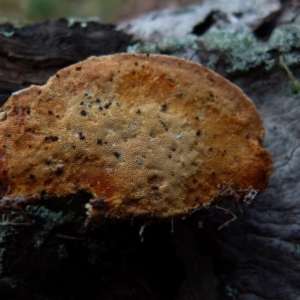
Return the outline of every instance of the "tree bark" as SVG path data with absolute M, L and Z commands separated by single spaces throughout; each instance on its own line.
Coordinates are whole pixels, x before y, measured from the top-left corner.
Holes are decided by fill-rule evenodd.
M 115 26 L 102 24 L 95 22 L 88 22 L 87 25 L 82 22 L 73 22 L 65 20 L 53 20 L 38 24 L 34 24 L 19 28 L 9 24 L 0 25 L 0 63 L 1 67 L 0 78 L 0 103 L 3 104 L 13 91 L 19 90 L 27 87 L 32 84 L 42 85 L 47 81 L 49 77 L 55 74 L 59 69 L 87 58 L 93 55 L 104 55 L 117 53 L 126 51 L 126 47 L 132 42 L 132 37 L 120 31 L 115 30 Z
M 0 293 L 4 299 L 73 299 L 173 299 L 181 300 L 216 299 L 253 300 L 270 299 L 291 300 L 300 299 L 300 209 L 300 125 L 300 91 L 293 89 L 293 80 L 279 64 L 279 57 L 290 55 L 294 60 L 289 66 L 290 71 L 295 74 L 300 60 L 296 61 L 300 46 L 300 30 L 295 23 L 296 28 L 289 49 L 279 48 L 288 44 L 268 44 L 268 58 L 262 58 L 261 44 L 250 44 L 256 59 L 255 63 L 242 69 L 239 64 L 241 60 L 247 61 L 248 57 L 236 52 L 208 47 L 207 39 L 200 41 L 198 50 L 194 52 L 193 59 L 209 64 L 214 56 L 214 69 L 239 86 L 254 102 L 260 112 L 266 128 L 265 145 L 272 155 L 274 163 L 274 171 L 267 189 L 257 197 L 251 206 L 239 208 L 228 204 L 223 206 L 237 215 L 237 220 L 220 230 L 219 226 L 228 220 L 231 216 L 216 208 L 209 211 L 199 211 L 184 220 L 174 220 L 174 233 L 171 232 L 171 224 L 157 223 L 146 226 L 142 243 L 139 231 L 143 223 L 111 222 L 101 229 L 87 230 L 84 225 L 85 214 L 83 206 L 89 196 L 85 194 L 70 196 L 73 201 L 77 199 L 82 210 L 61 207 L 51 199 L 46 199 L 41 206 L 28 208 L 25 215 L 34 223 L 29 226 L 0 226 Z M 125 51 L 127 46 L 133 41 L 132 37 L 120 31 L 115 30 L 113 26 L 90 23 L 83 29 L 79 23 L 69 28 L 66 21 L 61 20 L 32 25 L 17 29 L 10 25 L 0 25 L 0 33 L 13 34 L 10 38 L 0 34 L 0 60 L 1 64 L 0 81 L 0 99 L 3 103 L 13 91 L 35 84 L 42 84 L 59 69 L 93 55 L 102 55 Z M 188 48 L 174 54 L 184 56 L 192 49 Z M 24 219 L 18 213 L 12 216 L 15 222 Z M 272 68 L 266 70 L 267 62 L 273 62 Z M 282 36 L 290 34 L 288 29 Z

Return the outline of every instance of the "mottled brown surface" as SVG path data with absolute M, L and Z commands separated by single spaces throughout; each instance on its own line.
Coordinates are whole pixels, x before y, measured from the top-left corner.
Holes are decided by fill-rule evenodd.
M 134 216 L 147 215 L 162 218 L 188 213 L 192 209 L 209 204 L 224 192 L 224 184 L 236 190 L 253 188 L 262 191 L 266 187 L 272 167 L 270 154 L 260 146 L 264 133 L 260 117 L 252 102 L 236 87 L 220 76 L 197 64 L 173 57 L 122 54 L 112 56 L 94 57 L 60 71 L 43 86 L 34 86 L 14 94 L 1 109 L 0 135 L 2 147 L 1 202 L 7 209 L 8 201 L 39 198 L 43 195 L 62 197 L 82 191 L 90 193 L 93 198 L 88 206 L 92 218 L 101 215 L 126 218 Z

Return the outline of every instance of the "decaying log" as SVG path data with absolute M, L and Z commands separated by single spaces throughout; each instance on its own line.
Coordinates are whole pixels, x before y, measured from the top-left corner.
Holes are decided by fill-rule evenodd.
M 221 36 L 215 32 L 207 33 L 194 41 L 198 46 L 196 51 L 190 42 L 172 55 L 188 56 L 213 68 L 239 86 L 255 104 L 260 112 L 266 128 L 265 145 L 272 155 L 275 169 L 267 190 L 259 195 L 249 207 L 221 206 L 235 214 L 238 218 L 220 230 L 217 229 L 232 217 L 221 209 L 196 212 L 184 220 L 178 218 L 172 223 L 161 223 L 145 224 L 136 220 L 132 222 L 108 222 L 101 229 L 85 228 L 84 223 L 85 215 L 84 204 L 90 199 L 88 194 L 73 195 L 64 201 L 68 204 L 62 207 L 53 199 L 45 198 L 42 206 L 27 208 L 25 217 L 17 212 L 10 216 L 9 224 L 5 224 L 7 216 L 3 214 L 3 222 L 0 229 L 0 292 L 4 299 L 33 299 L 38 296 L 50 299 L 174 299 L 182 300 L 203 299 L 257 300 L 266 299 L 294 300 L 300 298 L 300 220 L 299 216 L 300 186 L 300 146 L 299 141 L 300 95 L 295 78 L 299 64 L 300 30 L 296 17 L 288 19 L 289 27 L 274 27 L 268 32 L 269 40 L 261 44 L 251 35 L 252 31 L 232 34 L 224 29 Z M 66 21 L 51 22 L 18 29 L 5 25 L 5 32 L 16 31 L 11 37 L 0 36 L 1 52 L 0 94 L 3 102 L 11 92 L 32 84 L 42 84 L 51 75 L 62 67 L 92 55 L 99 55 L 124 51 L 132 41 L 132 37 L 106 26 L 93 23 L 82 29 L 79 24 L 68 29 Z M 289 76 L 280 65 L 280 56 L 290 71 Z M 281 16 L 289 15 L 286 10 Z M 107 50 L 103 47 L 109 43 Z
M 19 28 L 9 24 L 0 25 L 0 63 L 1 67 L 0 76 L 0 103 L 3 103 L 9 97 L 12 92 L 25 88 L 32 84 L 43 84 L 54 74 L 60 69 L 71 64 L 85 59 L 92 55 L 97 55 L 112 54 L 126 51 L 126 47 L 132 42 L 132 37 L 120 31 L 115 30 L 115 26 L 101 24 L 97 22 L 88 22 L 87 24 L 80 22 L 71 23 L 66 20 L 52 21 L 30 25 Z

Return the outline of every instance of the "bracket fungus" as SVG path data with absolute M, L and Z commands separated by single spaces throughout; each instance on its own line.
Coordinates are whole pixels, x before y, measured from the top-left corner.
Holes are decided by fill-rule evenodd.
M 265 190 L 272 167 L 270 154 L 261 146 L 264 133 L 261 119 L 253 103 L 235 86 L 222 77 L 200 65 L 183 59 L 161 55 L 116 54 L 111 56 L 93 57 L 61 70 L 43 86 L 32 86 L 13 94 L 0 111 L 0 209 L 17 210 L 29 204 L 36 204 L 44 197 L 63 197 L 85 191 L 92 196 L 87 206 L 90 219 L 105 217 L 130 218 L 134 216 L 151 216 L 161 219 L 185 214 L 194 209 L 211 204 L 221 198 L 230 196 L 233 201 L 248 201 L 257 190 Z

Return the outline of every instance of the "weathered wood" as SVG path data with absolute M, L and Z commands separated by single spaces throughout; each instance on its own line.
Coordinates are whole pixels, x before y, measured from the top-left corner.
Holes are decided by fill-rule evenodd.
M 174 233 L 170 232 L 173 224 L 153 224 L 145 227 L 143 237 L 139 236 L 140 227 L 146 224 L 134 221 L 132 226 L 130 222 L 106 224 L 105 228 L 92 230 L 84 229 L 84 204 L 89 197 L 85 193 L 65 199 L 68 205 L 61 207 L 46 199 L 41 207 L 27 209 L 26 214 L 35 224 L 28 226 L 0 226 L 0 237 L 0 261 L 3 268 L 0 283 L 0 293 L 8 299 L 33 299 L 38 294 L 48 299 L 159 299 L 196 300 L 200 299 L 255 300 L 270 299 L 291 300 L 300 299 L 299 275 L 300 271 L 300 179 L 299 164 L 300 160 L 299 127 L 300 109 L 299 92 L 291 92 L 291 80 L 278 64 L 278 58 L 282 53 L 279 47 L 269 51 L 275 65 L 271 71 L 266 71 L 264 60 L 249 68 L 230 75 L 225 71 L 226 67 L 234 65 L 232 57 L 219 49 L 210 51 L 201 46 L 199 51 L 194 53 L 193 59 L 208 63 L 212 55 L 217 57 L 215 69 L 235 83 L 254 101 L 262 116 L 266 127 L 266 146 L 273 156 L 275 168 L 268 189 L 257 197 L 251 207 L 242 207 L 243 213 L 236 207 L 225 206 L 237 215 L 237 220 L 219 231 L 219 226 L 229 219 L 229 215 L 218 209 L 197 212 L 185 220 L 174 220 Z M 9 46 L 4 53 L 1 47 L 1 60 L 6 62 L 6 69 L 1 68 L 1 92 L 3 100 L 12 91 L 33 83 L 41 84 L 59 68 L 91 55 L 106 54 L 124 50 L 131 38 L 112 29 L 111 33 L 123 42 L 110 41 L 113 49 L 101 53 L 101 47 L 91 42 L 104 36 L 96 23 L 94 28 L 68 28 L 65 21 L 52 22 L 42 25 L 45 34 L 40 39 L 41 46 L 34 45 L 35 37 L 29 36 L 23 44 L 13 40 L 19 38 L 17 34 L 11 38 L 0 38 Z M 291 49 L 284 52 L 297 58 L 298 36 L 293 34 Z M 79 42 L 86 29 L 90 38 L 83 43 Z M 71 207 L 80 199 L 78 206 L 82 206 L 82 214 Z M 24 222 L 23 217 L 15 215 L 12 220 Z M 75 40 L 70 33 L 78 30 Z M 204 219 L 203 225 L 200 229 L 198 222 Z M 32 46 L 38 55 L 28 50 Z M 296 74 L 297 68 L 290 70 Z M 300 64 L 295 61 L 293 66 Z
M 0 64 L 1 68 L 0 73 L 0 104 L 7 100 L 11 93 L 17 90 L 27 87 L 32 84 L 44 84 L 48 79 L 60 69 L 66 66 L 84 59 L 92 55 L 100 55 L 117 53 L 126 51 L 126 47 L 132 42 L 132 37 L 120 31 L 115 30 L 115 26 L 102 24 L 95 22 L 88 22 L 83 28 L 80 22 L 68 25 L 68 21 L 64 20 L 53 20 L 38 24 L 28 25 L 21 28 L 17 28 L 9 24 L 0 25 Z

